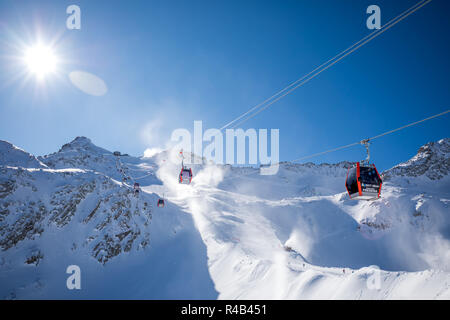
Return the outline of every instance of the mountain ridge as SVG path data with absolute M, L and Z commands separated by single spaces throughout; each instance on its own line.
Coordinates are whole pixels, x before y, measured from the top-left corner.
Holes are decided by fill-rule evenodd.
M 448 138 L 424 145 L 415 157 L 384 172 L 382 199 L 370 202 L 357 202 L 349 199 L 343 186 L 350 162 L 334 164 L 303 164 L 281 163 L 278 175 L 260 176 L 257 169 L 222 166 L 206 162 L 193 166 L 194 178 L 191 186 L 179 185 L 177 181 L 181 159 L 175 150 L 168 150 L 149 158 L 126 156 L 114 156 L 112 152 L 96 146 L 87 137 L 77 137 L 54 153 L 37 158 L 5 142 L 0 142 L 15 152 L 19 160 L 3 157 L 0 164 L 0 282 L 4 284 L 0 298 L 71 297 L 71 293 L 56 283 L 64 283 L 64 274 L 54 278 L 53 273 L 76 261 L 90 277 L 99 277 L 106 272 L 104 280 L 121 279 L 107 291 L 89 281 L 93 289 L 80 295 L 86 298 L 137 296 L 130 288 L 138 288 L 140 298 L 181 298 L 204 297 L 225 299 L 248 298 L 280 298 L 331 297 L 326 288 L 335 282 L 341 289 L 336 297 L 357 298 L 353 294 L 361 290 L 364 297 L 400 297 L 407 293 L 400 288 L 412 281 L 418 285 L 429 281 L 433 285 L 421 293 L 427 298 L 450 297 L 449 274 L 445 266 L 450 264 L 449 249 L 450 226 L 447 161 L 449 157 Z M 382 279 L 390 285 L 377 293 L 366 288 L 364 279 L 377 272 L 373 265 L 380 266 Z M 130 267 L 135 270 L 130 287 L 123 275 Z M 155 202 L 164 196 L 166 203 L 165 209 L 158 209 Z M 135 181 L 140 183 L 141 191 L 137 197 L 132 188 Z M 192 282 L 186 285 L 187 273 L 192 275 Z M 393 283 L 396 272 L 402 281 Z

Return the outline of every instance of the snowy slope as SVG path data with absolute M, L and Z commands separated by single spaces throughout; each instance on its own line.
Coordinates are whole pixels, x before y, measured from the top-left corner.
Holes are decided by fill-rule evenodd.
M 158 299 L 216 298 L 217 295 L 207 269 L 205 248 L 190 216 L 173 204 L 167 203 L 166 208 L 158 212 L 156 207 L 157 195 L 142 192 L 137 198 L 133 193 L 131 181 L 122 183 L 113 158 L 108 158 L 100 148 L 93 148 L 90 143 L 82 145 L 80 152 L 75 152 L 66 146 L 62 148 L 63 152 L 42 158 L 53 168 L 0 167 L 0 251 L 0 297 L 8 299 L 21 298 L 149 298 Z M 82 290 L 76 292 L 66 289 L 66 268 L 70 265 L 79 265 L 82 271 Z M 160 183 L 150 170 L 151 161 L 147 159 L 133 167 L 144 178 L 140 180 Z M 72 163 L 84 168 L 67 168 Z
M 46 165 L 41 162 L 35 157 L 27 152 L 12 144 L 6 141 L 0 140 L 0 166 L 12 166 L 30 168 L 37 168 L 46 167 Z
M 194 298 L 217 299 L 376 299 L 407 298 L 450 299 L 450 215 L 449 138 L 422 146 L 415 157 L 384 172 L 382 199 L 370 202 L 350 201 L 343 187 L 349 162 L 317 165 L 282 163 L 277 176 L 261 176 L 254 168 L 234 168 L 203 163 L 192 167 L 195 176 L 191 185 L 179 185 L 177 180 L 180 164 L 178 150 L 165 151 L 150 158 L 114 157 L 111 152 L 95 146 L 88 138 L 78 137 L 53 154 L 38 158 L 42 165 L 18 166 L 18 160 L 10 157 L 0 171 L 0 298 L 139 298 L 162 299 Z M 67 291 L 65 268 L 71 264 L 80 265 L 83 276 L 83 288 L 79 291 Z M 131 184 L 137 180 L 143 189 L 138 198 L 133 195 Z M 164 209 L 155 208 L 157 198 L 164 196 L 167 202 Z
M 158 173 L 170 191 L 169 198 L 192 213 L 197 226 L 208 249 L 209 267 L 221 299 L 265 298 L 269 299 L 328 298 L 450 298 L 450 231 L 448 174 L 439 177 L 432 174 L 436 163 L 448 161 L 448 149 L 438 147 L 429 156 L 437 161 L 427 161 L 421 175 L 396 176 L 393 169 L 387 172 L 398 184 L 387 181 L 383 187 L 383 199 L 371 202 L 357 202 L 349 200 L 343 185 L 349 163 L 315 165 L 311 164 L 299 165 L 284 163 L 276 176 L 259 176 L 256 169 L 207 167 L 193 179 L 193 186 L 180 186 L 175 183 L 175 167 L 162 166 Z M 380 290 L 370 290 L 367 284 L 376 270 L 372 265 L 378 266 L 381 286 Z M 412 167 L 417 168 L 416 157 L 408 162 Z M 445 146 L 449 139 L 438 142 Z M 152 186 L 147 189 L 157 192 L 157 188 Z M 415 186 L 405 189 L 404 184 Z M 428 176 L 437 177 L 432 181 Z

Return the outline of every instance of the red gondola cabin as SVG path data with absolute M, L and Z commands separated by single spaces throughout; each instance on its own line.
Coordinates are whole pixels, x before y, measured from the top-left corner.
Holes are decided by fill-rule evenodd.
M 183 167 L 179 175 L 179 183 L 182 184 L 189 184 L 191 183 L 193 174 L 192 173 L 192 169 Z
M 374 200 L 379 198 L 381 193 L 382 181 L 380 176 L 374 164 L 365 165 L 361 165 L 358 161 L 356 165 L 348 170 L 346 182 L 346 188 L 351 199 L 358 200 Z

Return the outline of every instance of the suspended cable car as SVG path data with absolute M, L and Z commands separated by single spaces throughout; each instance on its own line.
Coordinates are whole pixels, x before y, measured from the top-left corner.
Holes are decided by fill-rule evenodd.
M 192 169 L 183 166 L 180 172 L 179 177 L 179 183 L 184 184 L 190 184 L 192 180 L 193 175 L 192 173 Z
M 182 184 L 190 184 L 192 180 L 193 175 L 192 173 L 192 169 L 184 166 L 184 160 L 183 149 L 182 151 L 181 149 L 180 154 L 182 158 L 182 167 L 179 176 L 179 183 Z
M 351 199 L 356 200 L 374 200 L 379 198 L 381 191 L 382 181 L 374 164 L 361 164 L 357 161 L 356 166 L 349 168 L 346 181 L 346 188 Z
M 165 204 L 164 199 L 160 198 L 159 200 L 158 198 L 157 207 L 161 208 L 164 208 Z
M 138 195 L 140 190 L 140 186 L 139 183 L 135 182 L 133 186 L 135 196 L 136 195 Z
M 369 140 L 364 140 L 360 142 L 366 147 L 367 155 L 367 159 L 356 163 L 356 165 L 348 169 L 346 181 L 346 188 L 351 200 L 374 200 L 379 198 L 381 192 L 382 180 L 374 164 L 369 163 L 370 154 L 369 151 Z

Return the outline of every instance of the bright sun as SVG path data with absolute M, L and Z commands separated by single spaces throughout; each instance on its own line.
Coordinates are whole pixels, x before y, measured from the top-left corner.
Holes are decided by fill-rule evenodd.
M 41 79 L 48 75 L 48 74 L 53 73 L 56 71 L 58 60 L 51 48 L 41 45 L 36 45 L 36 46 L 28 48 L 25 53 L 24 59 L 27 66 L 30 72 L 34 74 Z

